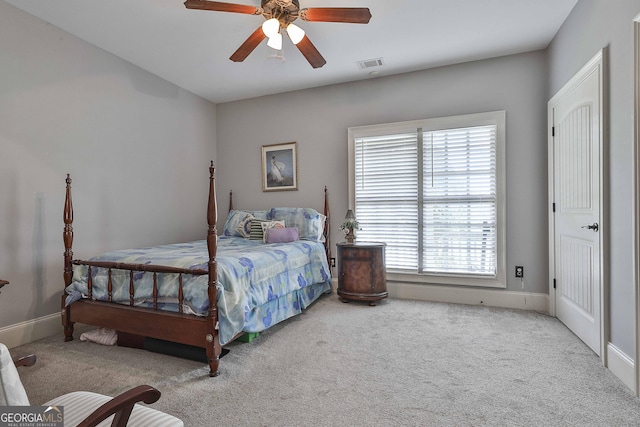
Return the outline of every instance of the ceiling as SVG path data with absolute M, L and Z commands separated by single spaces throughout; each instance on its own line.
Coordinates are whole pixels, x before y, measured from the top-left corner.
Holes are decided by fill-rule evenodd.
M 452 64 L 542 49 L 548 45 L 578 0 L 300 0 L 300 8 L 323 7 L 368 7 L 373 15 L 369 24 L 351 24 L 296 21 L 328 62 L 323 68 L 313 69 L 293 44 L 285 37 L 282 58 L 272 57 L 277 52 L 267 47 L 264 40 L 244 62 L 236 63 L 227 59 L 264 20 L 261 16 L 186 9 L 181 0 L 4 0 L 11 4 L 80 38 L 214 103 L 220 103 L 277 93 L 401 73 Z M 384 66 L 361 70 L 356 61 L 382 58 Z M 260 6 L 260 0 L 227 0 L 234 3 Z

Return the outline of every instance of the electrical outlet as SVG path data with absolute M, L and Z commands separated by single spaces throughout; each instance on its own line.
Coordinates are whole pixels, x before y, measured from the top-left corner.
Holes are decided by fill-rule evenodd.
M 515 266 L 515 277 L 518 278 L 523 278 L 524 276 L 524 267 L 522 266 Z
M 334 257 L 330 258 L 330 265 L 331 267 L 335 267 L 336 265 L 336 258 L 332 258 Z

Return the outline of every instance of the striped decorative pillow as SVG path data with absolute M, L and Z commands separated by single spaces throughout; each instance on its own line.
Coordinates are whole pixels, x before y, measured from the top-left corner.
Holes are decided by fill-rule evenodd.
M 251 221 L 249 239 L 254 240 L 263 241 L 264 238 L 261 223 L 264 221 L 260 220 L 254 219 Z

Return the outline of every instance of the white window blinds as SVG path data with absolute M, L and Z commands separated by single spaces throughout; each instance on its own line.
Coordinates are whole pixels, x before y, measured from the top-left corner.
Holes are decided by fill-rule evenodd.
M 433 273 L 458 273 L 496 276 L 496 220 L 497 208 L 496 185 L 496 125 L 490 125 L 430 132 L 425 134 L 424 153 L 423 200 L 423 230 L 422 271 Z
M 387 243 L 386 254 L 386 263 L 389 268 L 415 270 L 419 260 L 418 211 L 417 203 L 419 184 L 418 140 L 417 132 L 356 139 L 355 152 L 355 193 L 357 217 L 362 229 L 357 232 L 358 239 L 366 241 L 381 241 Z
M 406 132 L 382 132 L 377 128 L 374 136 L 353 136 L 353 163 L 354 184 L 353 193 L 356 215 L 362 229 L 356 233 L 358 240 L 386 242 L 386 270 L 411 273 L 437 275 L 469 275 L 495 278 L 498 274 L 500 254 L 498 216 L 499 218 L 497 135 L 498 127 L 495 123 L 470 126 L 423 130 L 422 126 Z

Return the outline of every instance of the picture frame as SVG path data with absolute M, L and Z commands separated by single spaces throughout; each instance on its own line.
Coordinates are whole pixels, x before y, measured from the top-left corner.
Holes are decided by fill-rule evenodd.
M 297 157 L 297 142 L 294 142 L 279 144 L 263 145 L 261 150 L 262 176 L 263 191 L 279 191 L 298 190 L 297 181 L 298 166 Z

